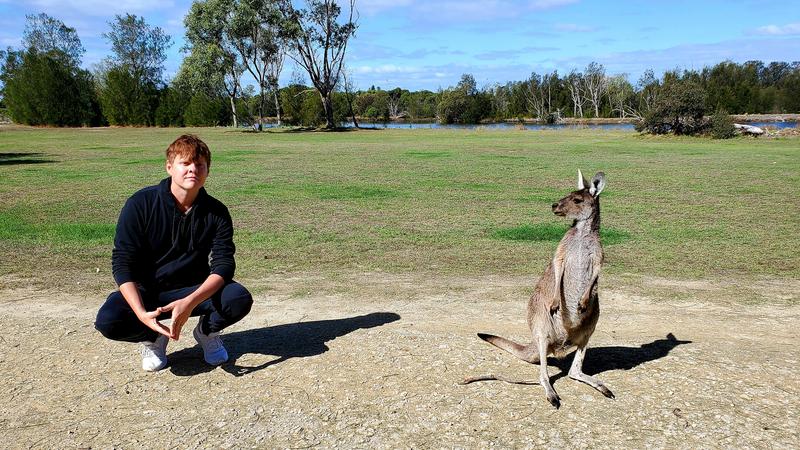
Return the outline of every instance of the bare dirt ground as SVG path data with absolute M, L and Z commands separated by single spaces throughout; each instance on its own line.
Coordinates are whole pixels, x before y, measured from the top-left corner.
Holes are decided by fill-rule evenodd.
M 105 341 L 91 324 L 101 297 L 17 289 L 0 289 L 1 325 L 5 332 L 0 335 L 0 430 L 5 448 L 223 448 L 238 447 L 301 448 L 485 448 L 558 447 L 797 448 L 800 407 L 797 339 L 799 282 L 795 280 L 766 282 L 763 305 L 704 301 L 705 295 L 717 289 L 713 283 L 649 279 L 665 294 L 647 297 L 604 281 L 601 287 L 601 318 L 587 355 L 585 371 L 602 379 L 617 395 L 614 401 L 565 376 L 571 356 L 550 366 L 554 386 L 563 400 L 559 411 L 549 405 L 540 386 L 487 382 L 458 385 L 464 377 L 493 373 L 516 379 L 536 380 L 535 368 L 477 339 L 475 332 L 489 332 L 525 341 L 524 306 L 534 279 L 509 277 L 426 279 L 421 277 L 367 273 L 342 278 L 349 294 L 306 288 L 325 284 L 325 280 L 299 276 L 262 280 L 266 295 L 258 295 L 252 314 L 223 334 L 232 361 L 215 369 L 204 364 L 190 334 L 191 320 L 180 341 L 169 344 L 170 366 L 155 375 L 141 372 L 137 345 Z M 673 291 L 682 291 L 679 301 L 670 297 Z

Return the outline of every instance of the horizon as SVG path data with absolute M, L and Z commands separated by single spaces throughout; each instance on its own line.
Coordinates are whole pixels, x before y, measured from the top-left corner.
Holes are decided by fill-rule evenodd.
M 770 1 L 702 2 L 676 1 L 666 8 L 659 2 L 618 1 L 614 3 L 582 0 L 478 1 L 445 1 L 433 3 L 416 0 L 356 1 L 359 28 L 348 44 L 346 63 L 357 90 L 367 90 L 371 85 L 389 90 L 398 87 L 412 91 L 444 89 L 456 85 L 464 73 L 473 75 L 479 87 L 527 79 L 533 71 L 540 74 L 556 70 L 562 76 L 572 70 L 582 71 L 592 61 L 603 64 L 608 75 L 625 74 L 633 84 L 649 68 L 660 78 L 666 70 L 698 70 L 729 60 L 739 64 L 751 60 L 792 62 L 800 60 L 800 12 L 784 2 Z M 21 4 L 0 0 L 0 46 L 20 48 L 26 15 L 44 12 L 76 30 L 85 49 L 82 66 L 89 69 L 111 54 L 110 46 L 102 37 L 116 14 L 130 13 L 143 17 L 150 26 L 159 26 L 172 37 L 173 44 L 168 51 L 164 74 L 166 81 L 174 77 L 184 56 L 180 50 L 184 44 L 183 20 L 192 1 L 123 0 L 110 5 L 94 0 L 35 0 Z M 308 77 L 287 57 L 280 85 L 285 86 L 297 70 L 308 84 Z M 254 83 L 248 76 L 244 84 Z

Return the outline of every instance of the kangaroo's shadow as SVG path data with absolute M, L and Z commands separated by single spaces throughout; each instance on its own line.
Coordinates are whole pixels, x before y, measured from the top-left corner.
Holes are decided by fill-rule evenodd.
M 229 361 L 220 367 L 235 376 L 241 376 L 257 371 L 293 358 L 299 358 L 319 355 L 329 350 L 327 342 L 357 330 L 377 327 L 400 319 L 400 315 L 390 312 L 378 312 L 346 318 L 293 323 L 236 332 L 222 335 L 223 341 L 229 353 Z M 183 349 L 169 355 L 171 372 L 179 376 L 190 376 L 215 369 L 202 360 L 202 351 L 196 346 Z M 237 364 L 237 359 L 246 354 L 274 355 L 276 358 L 256 366 L 244 366 Z
M 670 332 L 664 339 L 658 339 L 652 342 L 644 344 L 638 347 L 611 346 L 605 347 L 588 347 L 582 369 L 588 375 L 594 375 L 612 370 L 629 370 L 644 363 L 666 357 L 676 346 L 693 343 L 688 340 L 679 340 Z M 552 382 L 567 375 L 575 355 L 574 350 L 571 354 L 562 359 L 548 358 L 548 364 L 559 368 L 562 372 L 551 377 Z

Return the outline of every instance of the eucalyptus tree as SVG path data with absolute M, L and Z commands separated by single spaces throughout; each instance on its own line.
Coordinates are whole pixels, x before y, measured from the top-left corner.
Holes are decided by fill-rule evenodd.
M 632 114 L 631 102 L 634 96 L 633 88 L 627 78 L 626 73 L 613 76 L 607 78 L 607 95 L 612 114 L 616 112 L 622 118 Z
M 190 53 L 184 60 L 180 73 L 195 90 L 204 86 L 219 86 L 228 97 L 234 128 L 238 127 L 237 100 L 241 93 L 241 79 L 245 68 L 237 50 L 233 28 L 234 9 L 236 5 L 235 0 L 200 0 L 193 3 L 184 21 L 187 43 L 184 50 Z
M 596 62 L 591 62 L 586 68 L 583 77 L 583 89 L 587 99 L 594 109 L 594 117 L 599 117 L 600 113 L 600 106 L 605 92 L 608 86 L 608 80 L 605 74 L 605 69 L 603 65 Z
M 355 0 L 349 0 L 347 11 L 342 15 L 342 9 L 335 0 L 306 0 L 307 9 L 296 9 L 291 0 L 278 0 L 285 22 L 287 31 L 291 40 L 291 48 L 290 57 L 306 70 L 322 101 L 327 128 L 335 128 L 333 100 L 333 94 L 340 79 L 348 42 L 355 33 L 357 26 L 355 15 Z M 346 18 L 340 24 L 340 15 Z
M 584 78 L 582 73 L 572 70 L 567 76 L 565 80 L 567 87 L 569 91 L 573 106 L 573 117 L 577 117 L 584 118 L 583 106 L 585 102 L 584 91 Z
M 247 71 L 254 77 L 259 87 L 259 130 L 263 128 L 265 95 L 267 88 L 272 90 L 279 122 L 280 122 L 280 103 L 278 89 L 278 79 L 283 67 L 283 56 L 285 52 L 285 33 L 278 3 L 270 0 L 239 0 L 234 2 L 232 12 L 230 33 L 232 44 Z

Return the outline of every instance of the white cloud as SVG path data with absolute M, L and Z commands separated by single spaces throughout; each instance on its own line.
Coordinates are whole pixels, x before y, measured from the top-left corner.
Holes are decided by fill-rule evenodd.
M 578 0 L 537 0 L 530 2 L 530 8 L 536 10 L 540 10 L 556 8 L 573 4 L 578 2 Z
M 27 5 L 31 9 L 36 9 L 44 11 L 58 11 L 62 14 L 77 13 L 84 15 L 100 17 L 107 17 L 113 14 L 136 13 L 143 13 L 152 11 L 168 9 L 174 6 L 174 2 L 169 0 L 117 0 L 110 2 L 102 0 L 30 0 Z
M 782 26 L 776 25 L 769 25 L 760 27 L 753 30 L 748 34 L 763 35 L 781 36 L 786 35 L 796 35 L 800 34 L 800 23 L 790 23 Z
M 411 66 L 402 66 L 387 64 L 388 65 L 372 66 L 359 66 L 354 69 L 355 73 L 360 74 L 383 74 L 406 73 L 412 73 L 420 71 L 421 69 Z
M 560 23 L 554 25 L 554 29 L 558 31 L 567 32 L 592 32 L 597 31 L 597 27 L 588 26 L 580 25 L 572 23 Z

